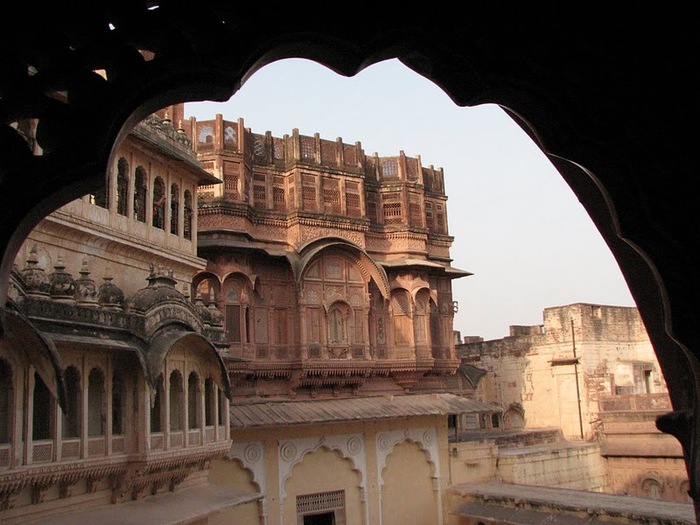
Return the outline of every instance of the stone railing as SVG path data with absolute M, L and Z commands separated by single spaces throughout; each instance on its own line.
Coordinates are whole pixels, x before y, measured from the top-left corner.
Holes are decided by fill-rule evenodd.
M 599 408 L 600 412 L 638 412 L 643 411 L 664 412 L 672 410 L 670 399 L 667 393 L 655 393 L 651 394 L 636 394 L 630 395 L 608 396 L 600 398 L 599 403 Z

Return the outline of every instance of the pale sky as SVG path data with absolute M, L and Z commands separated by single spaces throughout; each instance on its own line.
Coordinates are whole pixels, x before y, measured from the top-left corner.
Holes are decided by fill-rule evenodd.
M 463 335 L 480 336 L 487 340 L 507 337 L 511 325 L 541 325 L 544 308 L 581 302 L 617 306 L 636 306 L 618 266 L 593 223 L 566 183 L 530 138 L 496 105 L 459 108 L 435 85 L 393 59 L 370 67 L 348 79 L 314 62 L 296 59 L 277 62 L 257 71 L 227 103 L 195 103 L 186 105 L 186 115 L 207 121 L 220 112 L 227 121 L 242 118 L 254 134 L 269 131 L 278 138 L 297 128 L 302 135 L 320 134 L 323 139 L 341 138 L 346 143 L 360 142 L 366 155 L 395 156 L 401 151 L 412 157 L 420 156 L 423 165 L 444 168 L 449 232 L 454 238 L 451 253 L 453 266 L 475 274 L 453 281 L 453 296 L 460 306 L 453 325 Z

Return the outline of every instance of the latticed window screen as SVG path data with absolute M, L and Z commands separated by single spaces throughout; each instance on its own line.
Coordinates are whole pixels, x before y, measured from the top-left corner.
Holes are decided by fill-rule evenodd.
M 323 140 L 321 143 L 321 160 L 323 164 L 328 165 L 335 165 L 337 162 L 337 144 L 334 142 Z
M 266 203 L 266 190 L 265 186 L 254 185 L 254 203 L 256 207 L 265 207 Z
M 273 138 L 273 154 L 275 159 L 283 159 L 284 157 L 284 144 L 281 140 L 277 138 Z
M 400 202 L 384 203 L 383 208 L 384 224 L 391 224 L 398 223 L 402 222 L 402 208 Z
M 439 233 L 445 233 L 446 231 L 444 215 L 443 206 L 437 205 L 436 221 L 435 228 Z
M 311 137 L 301 137 L 301 155 L 302 159 L 313 159 L 315 156 L 315 140 Z
M 409 205 L 409 216 L 410 224 L 414 226 L 421 226 L 421 218 L 422 220 L 421 208 L 419 203 L 411 202 Z
M 254 139 L 253 138 L 253 143 L 254 155 L 258 158 L 265 158 L 265 146 L 264 137 L 260 135 L 253 135 Z
M 395 178 L 399 176 L 398 168 L 398 164 L 397 160 L 391 159 L 393 160 L 388 160 L 381 163 L 381 173 L 383 178 Z
M 302 186 L 302 194 L 304 209 L 314 209 L 316 202 L 316 191 L 314 187 L 306 186 Z
M 225 190 L 228 192 L 236 192 L 237 194 L 238 188 L 238 181 L 239 179 L 237 175 L 226 175 L 224 179 Z
M 337 491 L 297 496 L 296 501 L 297 509 L 297 513 L 302 514 L 327 510 L 331 510 L 339 508 L 344 508 L 345 504 L 344 495 L 346 494 L 342 491 Z
M 367 215 L 369 219 L 373 222 L 377 222 L 377 203 L 372 201 L 368 201 L 367 204 Z
M 212 126 L 208 125 L 198 125 L 198 141 L 199 145 L 212 144 L 214 137 L 214 131 Z
M 361 216 L 361 203 L 359 194 L 351 193 L 346 193 L 346 201 L 347 211 L 348 215 L 353 216 Z
M 410 158 L 406 158 L 407 178 L 410 181 L 417 181 L 418 179 L 419 165 L 417 159 Z
M 357 165 L 357 155 L 356 148 L 353 146 L 344 145 L 344 157 L 345 165 Z
M 328 213 L 333 213 L 340 214 L 340 190 L 336 187 L 330 187 L 324 185 L 323 191 L 324 211 Z
M 273 204 L 275 210 L 285 210 L 285 192 L 284 188 L 274 187 L 273 190 Z
M 224 141 L 226 146 L 236 147 L 238 139 L 237 135 L 237 131 L 235 127 L 231 125 L 229 125 L 224 128 Z
M 215 190 L 214 185 L 202 185 L 197 188 L 199 198 L 205 199 L 213 199 L 215 196 Z

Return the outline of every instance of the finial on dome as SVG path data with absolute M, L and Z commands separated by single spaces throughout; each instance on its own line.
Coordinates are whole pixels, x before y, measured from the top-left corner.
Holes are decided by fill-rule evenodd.
M 43 268 L 38 265 L 38 249 L 35 243 L 30 250 L 29 256 L 27 258 L 25 267 L 20 272 L 26 284 L 26 291 L 28 295 L 39 298 L 48 298 L 50 287 L 49 277 Z
M 98 302 L 101 308 L 108 310 L 119 310 L 123 308 L 124 298 L 124 293 L 116 284 L 112 283 L 113 278 L 111 273 L 111 269 L 107 267 L 103 278 L 104 282 L 100 285 L 98 295 Z
M 80 272 L 81 277 L 74 282 L 75 290 L 74 298 L 77 304 L 84 306 L 99 306 L 98 300 L 99 290 L 93 279 L 89 277 L 90 273 L 88 267 L 86 258 L 84 258 L 81 267 Z
M 75 287 L 75 281 L 71 274 L 65 270 L 66 266 L 60 253 L 54 266 L 54 271 L 49 276 L 50 289 L 49 293 L 52 299 L 59 301 L 74 303 Z

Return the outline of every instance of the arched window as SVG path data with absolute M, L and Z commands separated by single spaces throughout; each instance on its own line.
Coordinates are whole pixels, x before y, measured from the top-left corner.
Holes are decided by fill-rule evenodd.
M 349 311 L 346 305 L 340 303 L 336 303 L 331 306 L 328 315 L 328 338 L 330 344 L 348 344 L 348 329 Z
M 218 406 L 217 419 L 217 424 L 222 426 L 225 422 L 225 417 L 226 399 L 222 390 L 218 388 L 214 385 L 216 389 L 217 397 L 218 401 L 217 408 Z
M 136 168 L 134 190 L 134 218 L 140 222 L 146 222 L 146 215 L 147 177 L 145 169 L 140 166 Z
M 183 384 L 183 378 L 179 371 L 176 370 L 171 373 L 169 380 L 169 429 L 173 431 L 183 430 L 184 395 Z
M 188 428 L 191 429 L 199 428 L 201 419 L 200 414 L 199 378 L 195 372 L 190 372 L 188 379 Z
M 12 370 L 9 364 L 4 360 L 0 358 L 0 444 L 5 443 L 9 443 L 11 439 L 13 416 L 13 385 Z
M 442 342 L 440 323 L 440 317 L 437 304 L 432 300 L 429 301 L 429 315 L 430 337 L 430 341 L 433 358 L 441 358 L 440 349 Z
M 33 430 L 32 435 L 33 440 L 40 440 L 51 439 L 52 435 L 52 408 L 53 406 L 52 397 L 48 388 L 38 373 L 34 373 L 34 377 L 35 381 L 33 395 L 32 420 L 32 426 Z
M 425 288 L 417 293 L 415 301 L 415 309 L 413 322 L 414 326 L 415 341 L 417 345 L 424 345 L 428 344 L 428 331 L 427 326 L 429 303 L 430 300 L 429 293 Z
M 82 416 L 81 402 L 80 375 L 76 367 L 70 366 L 65 373 L 65 378 L 67 394 L 67 413 L 63 414 L 62 437 L 67 438 L 75 438 L 80 437 L 81 414 Z
M 642 485 L 642 489 L 644 496 L 653 499 L 661 499 L 661 495 L 662 489 L 660 483 L 656 479 L 648 478 L 643 481 Z
M 170 224 L 170 233 L 176 235 L 178 234 L 179 220 L 179 188 L 177 184 L 172 184 L 171 187 L 170 207 L 171 211 Z
M 104 375 L 101 370 L 94 368 L 90 371 L 88 378 L 88 436 L 101 436 L 105 434 L 105 425 L 106 419 L 104 395 L 105 393 L 105 384 Z
M 155 398 L 152 405 L 150 413 L 150 432 L 155 433 L 162 432 L 163 427 L 162 416 L 163 418 L 162 410 L 163 397 L 164 395 L 162 374 L 159 378 L 155 391 Z
M 396 292 L 391 299 L 391 306 L 393 319 L 394 337 L 395 344 L 409 344 L 412 327 L 410 315 L 410 301 L 407 292 Z
M 192 218 L 193 210 L 192 195 L 190 191 L 186 190 L 184 193 L 184 211 L 183 234 L 184 238 L 188 239 L 192 239 Z
M 166 198 L 165 185 L 161 177 L 156 177 L 153 189 L 153 202 L 152 225 L 156 228 L 165 229 L 165 210 Z
M 195 293 L 201 295 L 201 296 L 205 302 L 212 301 L 218 302 L 219 291 L 218 290 L 217 282 L 214 278 L 210 277 L 206 277 L 201 280 L 197 285 Z
M 228 337 L 228 341 L 232 343 L 245 343 L 250 342 L 249 331 L 248 286 L 247 288 L 245 280 L 240 274 L 228 277 L 224 284 L 224 303 L 225 325 Z
M 120 158 L 117 165 L 117 181 L 116 210 L 119 215 L 127 216 L 128 202 L 129 165 L 125 158 Z
M 214 383 L 211 378 L 206 378 L 204 386 L 205 400 L 205 426 L 213 426 L 215 423 L 214 418 L 216 413 L 215 410 Z
M 123 427 L 124 411 L 125 385 L 121 373 L 117 371 L 113 372 L 112 387 L 112 404 L 111 408 L 112 416 L 112 434 L 117 435 L 121 435 L 124 431 Z

